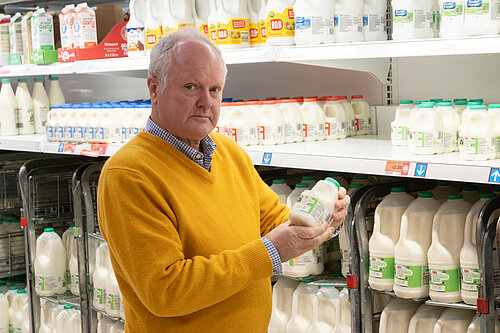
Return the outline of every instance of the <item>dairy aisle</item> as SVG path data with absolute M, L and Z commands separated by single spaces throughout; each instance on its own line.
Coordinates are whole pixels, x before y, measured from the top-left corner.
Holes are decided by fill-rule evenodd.
M 315 183 L 330 177 L 349 190 L 353 200 L 347 221 L 339 237 L 283 265 L 283 276 L 273 278 L 273 311 L 268 332 L 447 332 L 452 327 L 459 332 L 493 332 L 499 330 L 494 301 L 498 295 L 498 264 L 494 231 L 498 219 L 500 173 L 499 66 L 500 4 L 495 1 L 315 1 L 311 0 L 165 1 L 159 0 L 63 2 L 0 1 L 0 79 L 0 141 L 3 188 L 0 199 L 0 288 L 7 297 L 0 297 L 0 324 L 22 332 L 123 332 L 125 320 L 121 298 L 95 212 L 97 181 L 102 163 L 143 128 L 151 109 L 146 83 L 149 51 L 160 38 L 186 24 L 193 25 L 220 46 L 229 69 L 217 132 L 229 136 L 245 149 L 266 182 L 279 194 L 281 202 L 291 207 L 303 191 L 312 190 Z M 490 237 L 476 240 L 476 229 Z M 41 282 L 56 277 L 55 285 Z

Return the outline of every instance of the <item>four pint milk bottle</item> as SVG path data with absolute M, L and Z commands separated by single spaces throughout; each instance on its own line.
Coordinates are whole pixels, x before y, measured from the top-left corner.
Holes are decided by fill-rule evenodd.
M 434 328 L 434 333 L 460 332 L 466 332 L 472 320 L 474 315 L 474 311 L 462 309 L 449 308 L 444 310 L 441 316 L 437 322 Z
M 18 134 L 16 119 L 17 106 L 17 102 L 11 85 L 11 79 L 7 79 L 3 78 L 2 81 L 2 86 L 0 92 L 0 107 L 2 111 L 0 114 L 0 135 L 5 136 L 10 136 Z
M 300 101 L 297 99 L 285 99 L 279 101 L 279 106 L 283 114 L 285 125 L 285 143 L 301 142 L 304 140 L 303 135 L 303 122 L 304 124 L 302 113 L 300 107 L 295 104 Z
M 199 31 L 203 33 L 208 37 L 209 35 L 208 21 L 208 17 L 210 12 L 209 2 L 205 0 L 193 0 L 192 3 L 192 12 L 195 28 Z
M 374 231 L 369 243 L 370 260 L 369 275 L 369 283 L 372 288 L 376 290 L 385 290 L 389 291 L 393 290 L 394 278 L 394 248 L 400 236 L 401 219 L 404 212 L 408 206 L 414 199 L 410 195 L 406 194 L 405 189 L 401 187 L 393 187 L 391 191 L 377 207 L 375 213 Z
M 146 54 L 149 55 L 152 49 L 162 37 L 162 30 L 161 13 L 164 12 L 163 7 L 163 0 L 146 0 L 146 10 L 145 27 L 146 49 Z
M 349 295 L 346 287 L 345 286 L 339 295 L 338 301 L 336 309 L 336 324 L 333 333 L 351 333 L 351 313 L 350 308 Z
M 97 309 L 101 311 L 106 311 L 106 282 L 109 277 L 107 267 L 107 258 L 109 254 L 108 245 L 104 242 L 96 249 L 96 264 L 94 269 L 93 278 L 93 306 Z
M 304 102 L 301 107 L 302 114 L 304 123 L 303 127 L 304 133 L 304 141 L 308 142 L 313 141 L 317 141 L 324 140 L 325 136 L 324 128 L 325 124 L 325 114 L 321 106 L 317 102 L 317 98 L 313 97 L 304 98 Z
M 379 332 L 382 333 L 408 332 L 410 322 L 412 318 L 417 310 L 419 303 L 407 301 L 398 298 L 394 298 L 385 308 L 382 312 L 380 320 L 380 325 Z
M 267 16 L 266 26 L 267 42 L 268 45 L 281 46 L 294 45 L 295 27 L 295 17 L 293 9 L 296 0 L 268 0 L 266 8 Z
M 282 277 L 281 276 L 273 287 L 272 304 L 272 312 L 268 330 L 269 333 L 280 333 L 286 331 L 287 324 L 292 314 L 292 306 L 293 294 L 299 282 L 292 280 Z
M 462 300 L 460 292 L 460 251 L 463 245 L 465 223 L 467 214 L 471 208 L 470 204 L 463 200 L 462 195 L 458 194 L 449 196 L 447 201 L 442 204 L 434 217 L 432 233 L 432 243 L 428 252 L 429 274 L 430 289 L 429 294 L 431 300 L 439 302 L 450 303 L 459 302 Z
M 163 31 L 163 36 L 167 35 L 174 32 L 187 25 L 194 26 L 194 20 L 192 14 L 192 2 L 188 0 L 166 0 L 163 5 L 167 7 L 163 9 L 162 15 L 163 15 L 161 22 Z
M 66 251 L 62 239 L 55 233 L 53 228 L 46 228 L 43 233 L 37 238 L 36 251 L 36 256 L 34 264 L 35 280 L 35 290 L 38 295 L 43 296 L 50 296 L 63 293 L 67 290 L 66 279 Z
M 9 332 L 9 302 L 6 295 L 1 291 L 0 292 L 0 331 L 5 332 Z
M 439 319 L 444 309 L 440 307 L 427 305 L 428 304 L 422 304 L 417 310 L 415 314 L 411 319 L 408 330 L 408 333 L 429 333 L 433 332 L 435 324 Z
M 429 282 L 427 253 L 431 243 L 433 218 L 441 203 L 434 199 L 431 192 L 420 192 L 417 199 L 411 203 L 405 211 L 401 219 L 400 237 L 394 249 L 395 264 L 394 290 L 395 294 L 399 297 L 411 299 L 418 299 L 427 297 L 429 290 Z
M 262 102 L 263 106 L 258 114 L 258 126 L 259 144 L 264 145 L 270 145 L 283 144 L 285 141 L 285 137 L 284 128 L 285 124 L 283 114 L 279 107 L 277 105 L 277 100 L 267 100 Z
M 476 105 L 474 106 L 470 106 L 470 112 L 468 113 L 464 112 L 464 119 L 461 127 L 459 144 L 460 158 L 464 160 L 487 160 L 496 158 L 496 132 L 494 124 L 486 111 L 486 106 L 482 105 Z
M 347 100 L 347 96 L 337 96 L 338 99 L 339 97 L 339 101 L 343 106 L 345 111 L 347 122 L 348 136 L 355 136 L 356 134 L 356 117 L 354 109 L 352 105 Z
M 447 153 L 458 151 L 458 131 L 460 123 L 459 117 L 457 113 L 452 106 L 452 102 L 438 102 L 436 111 L 441 117 L 443 125 L 443 138 L 444 152 Z
M 354 110 L 355 118 L 355 123 L 356 135 L 368 135 L 372 134 L 372 126 L 371 111 L 370 107 L 366 101 L 364 100 L 362 95 L 355 95 L 351 97 L 351 104 Z
M 322 286 L 316 294 L 313 300 L 313 321 L 307 333 L 331 333 L 335 327 L 336 317 L 336 309 L 340 292 L 334 286 Z
M 319 288 L 316 286 L 308 284 L 313 280 L 303 280 L 296 289 L 293 294 L 292 309 L 292 314 L 287 326 L 286 333 L 298 333 L 307 332 L 313 321 L 313 308 L 314 298 Z

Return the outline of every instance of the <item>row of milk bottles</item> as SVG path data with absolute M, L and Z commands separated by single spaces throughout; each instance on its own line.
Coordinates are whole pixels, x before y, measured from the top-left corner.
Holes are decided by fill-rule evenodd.
M 323 286 L 319 287 L 311 284 L 312 279 L 300 281 L 296 281 L 281 277 L 277 281 L 273 287 L 272 304 L 272 313 L 267 333 L 342 333 L 351 332 L 351 321 L 349 297 L 346 287 L 340 293 L 336 288 L 329 286 Z
M 78 4 L 75 8 L 75 4 L 69 4 L 64 7 L 59 15 L 61 46 L 62 49 L 81 48 L 91 48 L 96 46 L 98 41 L 97 36 L 96 12 L 84 2 Z
M 382 291 L 393 291 L 398 297 L 410 299 L 420 299 L 428 297 L 437 302 L 452 303 L 464 301 L 465 303 L 475 305 L 477 301 L 480 276 L 476 246 L 476 224 L 480 210 L 486 202 L 495 197 L 494 193 L 480 193 L 472 186 L 464 186 L 461 193 L 450 184 L 445 182 L 436 187 L 432 192 L 419 192 L 417 200 L 405 193 L 404 188 L 392 188 L 391 193 L 376 207 L 374 230 L 369 242 L 370 261 L 368 282 L 372 289 Z M 498 262 L 494 260 L 494 272 L 495 294 L 500 293 Z M 500 214 L 492 215 L 490 223 L 496 219 Z
M 0 331 L 5 332 L 29 332 L 29 321 L 28 296 L 25 289 L 19 289 L 16 287 L 10 287 L 8 291 L 4 293 L 4 290 L 0 291 Z
M 35 292 L 40 296 L 52 296 L 58 294 L 65 294 L 68 289 L 74 295 L 80 295 L 80 290 L 78 264 L 78 256 L 77 243 L 74 234 L 74 226 L 72 225 L 64 231 L 61 238 L 52 228 L 45 228 L 43 233 L 37 238 L 36 245 L 36 252 L 34 265 L 35 279 Z
M 117 320 L 113 320 L 113 319 L 106 316 L 101 316 L 101 317 L 98 321 L 97 329 L 97 333 L 124 333 L 125 329 L 124 328 L 124 323 L 121 321 Z
M 51 141 L 75 143 L 95 142 L 108 143 L 116 143 L 127 142 L 144 128 L 151 113 L 151 104 L 143 100 L 130 101 L 74 104 L 66 104 L 59 106 L 53 107 L 49 113 L 46 128 L 47 141 Z
M 82 333 L 81 316 L 81 312 L 80 307 L 75 307 L 71 305 L 66 305 L 62 303 L 57 303 L 44 299 L 40 299 L 41 306 L 40 317 L 40 326 L 39 333 Z M 19 332 L 25 333 L 24 329 Z M 26 330 L 26 332 L 31 332 L 30 330 Z
M 396 111 L 395 119 L 391 124 L 391 141 L 394 146 L 408 146 L 410 153 L 428 155 L 459 151 L 461 160 L 484 160 L 500 158 L 500 104 L 490 104 L 489 107 L 482 105 L 483 100 L 479 99 L 467 101 L 466 99 L 456 99 L 453 103 L 449 101 L 435 100 L 430 102 L 420 101 L 413 104 L 413 100 L 402 100 Z
M 356 95 L 351 97 L 351 102 L 347 101 L 347 96 L 329 97 L 286 98 L 278 99 L 270 98 L 263 101 L 256 100 L 233 102 L 223 102 L 221 106 L 221 113 L 215 131 L 226 135 L 232 138 L 239 144 L 243 146 L 260 144 L 261 145 L 271 145 L 307 141 L 336 140 L 358 135 L 372 135 L 372 125 L 371 108 L 361 95 Z
M 7 136 L 45 133 L 45 128 L 47 120 L 47 115 L 51 107 L 61 105 L 66 102 L 59 83 L 59 78 L 54 76 L 50 78 L 50 87 L 48 96 L 44 86 L 42 77 L 34 77 L 34 83 L 33 94 L 31 95 L 28 88 L 26 79 L 22 78 L 19 79 L 15 95 L 11 85 L 11 79 L 2 79 L 2 85 L 0 91 L 0 108 L 2 111 L 0 114 L 0 135 Z
M 450 332 L 459 333 L 480 333 L 480 316 L 471 310 L 440 307 L 417 303 L 396 298 L 393 298 L 381 313 L 379 333 L 392 333 L 397 332 L 420 333 L 446 333 Z M 495 326 L 495 332 L 500 333 L 500 322 L 496 319 Z

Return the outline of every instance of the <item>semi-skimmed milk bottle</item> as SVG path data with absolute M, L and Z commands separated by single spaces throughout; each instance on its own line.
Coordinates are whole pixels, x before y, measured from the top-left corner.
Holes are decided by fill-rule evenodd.
M 70 249 L 69 272 L 69 288 L 72 294 L 77 296 L 80 294 L 79 289 L 79 277 L 78 262 L 77 243 L 75 238 L 70 238 Z
M 283 114 L 285 125 L 285 143 L 301 142 L 304 140 L 303 135 L 303 126 L 304 122 L 301 110 L 297 103 L 300 101 L 297 99 L 283 99 L 278 102 L 279 107 Z
M 317 247 L 297 257 L 293 258 L 286 262 L 283 262 L 282 265 L 283 275 L 291 277 L 296 277 L 301 278 L 306 277 L 312 275 L 318 275 L 324 272 L 324 244 L 322 244 Z
M 307 332 L 313 321 L 313 308 L 314 298 L 319 289 L 317 286 L 308 284 L 313 280 L 303 280 L 296 289 L 293 294 L 292 309 L 292 314 L 288 323 L 286 331 L 288 333 L 298 333 Z
M 96 250 L 96 262 L 92 278 L 93 286 L 93 299 L 92 303 L 95 308 L 101 311 L 106 311 L 106 282 L 109 277 L 109 273 L 107 267 L 107 258 L 109 254 L 108 246 L 104 241 Z
M 272 304 L 272 313 L 267 333 L 277 333 L 286 332 L 287 324 L 292 314 L 292 305 L 294 292 L 299 282 L 282 277 L 281 276 L 273 287 Z
M 471 208 L 470 204 L 463 200 L 462 195 L 458 194 L 449 196 L 447 201 L 441 205 L 433 219 L 432 238 L 432 243 L 428 252 L 429 274 L 430 289 L 429 294 L 431 300 L 439 302 L 450 303 L 459 302 L 462 300 L 460 292 L 460 251 L 463 245 L 465 223 L 467 214 Z
M 422 304 L 411 319 L 408 330 L 408 333 L 432 333 L 434 329 L 435 324 L 439 319 L 444 309 L 445 308 L 435 306 L 431 306 L 426 304 Z
M 295 17 L 295 44 L 298 45 L 325 44 L 330 44 L 335 41 L 334 32 L 334 2 L 327 0 L 300 0 L 295 2 L 293 9 Z
M 0 107 L 2 111 L 0 114 L 0 135 L 7 136 L 18 135 L 17 123 L 16 119 L 17 111 L 17 101 L 12 88 L 11 83 L 11 79 L 7 79 L 3 78 L 2 81 L 2 86 L 0 92 Z
M 463 125 L 466 119 L 466 118 L 470 112 L 472 106 L 482 105 L 482 102 L 481 102 L 477 100 L 472 100 L 468 102 L 467 102 L 466 106 L 462 113 L 461 124 L 461 126 Z M 460 127 L 460 131 L 461 129 L 462 127 Z
M 488 109 L 488 113 L 490 116 L 490 118 L 494 124 L 496 137 L 496 158 L 499 159 L 500 157 L 500 104 L 490 104 Z
M 34 108 L 34 112 L 35 134 L 41 134 L 45 133 L 45 129 L 47 118 L 47 114 L 49 110 L 50 104 L 49 98 L 43 85 L 43 77 L 34 77 L 34 85 L 32 97 L 33 101 Z
M 3 332 L 9 332 L 9 302 L 6 295 L 2 292 L 0 290 L 0 330 Z
M 17 290 L 17 294 L 13 297 L 11 306 L 12 314 L 11 323 L 12 321 L 12 331 L 16 333 L 21 333 L 23 325 L 24 320 L 24 316 L 23 307 L 27 304 L 28 300 L 28 296 L 25 289 Z
M 466 333 L 479 333 L 481 332 L 480 327 L 480 319 L 479 314 L 476 314 L 472 320 L 468 328 Z M 495 328 L 494 332 L 496 333 L 500 333 L 500 322 L 497 318 L 495 321 Z
M 338 43 L 361 42 L 364 40 L 363 27 L 364 0 L 335 0 L 335 20 L 334 24 L 335 28 L 335 41 Z
M 95 11 L 88 6 L 86 2 L 84 2 L 77 5 L 73 14 L 74 20 L 73 28 L 73 32 L 74 48 L 91 48 L 97 46 L 97 28 Z
M 232 108 L 229 110 L 229 114 L 227 128 L 230 137 L 241 146 L 254 145 L 258 144 L 259 139 L 257 131 L 257 113 L 253 107 L 257 106 L 258 102 L 238 102 L 233 104 Z
M 439 319 L 436 323 L 434 329 L 433 333 L 461 332 L 466 332 L 474 316 L 475 312 L 470 310 L 449 308 L 444 310 Z
M 451 182 L 445 181 L 439 181 L 434 189 L 431 190 L 434 196 L 434 198 L 442 203 L 442 202 L 446 201 L 449 195 L 456 194 L 460 191 L 452 185 Z
M 17 127 L 20 134 L 34 134 L 34 122 L 33 105 L 33 101 L 27 86 L 25 77 L 18 79 L 18 86 L 16 92 L 16 99 L 18 108 L 17 121 Z
M 375 213 L 374 231 L 369 241 L 370 262 L 369 273 L 369 283 L 371 287 L 376 290 L 384 290 L 389 291 L 393 290 L 394 278 L 394 248 L 399 239 L 400 233 L 402 215 L 414 198 L 406 193 L 404 188 L 400 187 L 393 187 L 390 194 L 385 197 L 377 207 Z
M 413 106 L 413 100 L 401 100 L 399 105 L 396 110 L 395 119 L 391 124 L 391 142 L 393 146 L 408 146 L 408 128 L 410 120 L 411 113 Z
M 351 97 L 351 104 L 354 110 L 355 118 L 356 135 L 368 135 L 372 134 L 372 124 L 371 111 L 370 107 L 366 101 L 364 100 L 362 95 L 355 95 Z
M 332 215 L 335 209 L 335 204 L 338 199 L 338 191 L 340 187 L 339 183 L 335 180 L 329 177 L 324 180 L 320 181 L 310 190 L 303 191 L 299 198 L 292 208 L 290 215 L 290 220 L 292 225 L 305 226 L 316 226 L 325 223 L 329 224 L 332 220 Z
M 380 325 L 379 332 L 382 333 L 408 332 L 409 325 L 412 318 L 416 312 L 418 307 L 419 307 L 419 303 L 403 300 L 398 298 L 394 298 L 385 308 L 382 312 L 380 320 Z
M 453 109 L 452 102 L 438 102 L 436 111 L 441 117 L 443 125 L 443 138 L 444 152 L 447 153 L 458 151 L 458 131 L 460 124 L 460 120 L 457 112 Z
M 483 193 L 480 200 L 474 204 L 468 213 L 466 218 L 466 222 L 464 232 L 464 241 L 463 246 L 460 252 L 461 288 L 461 296 L 464 302 L 468 304 L 476 305 L 478 296 L 478 286 L 480 282 L 480 274 L 476 244 L 476 228 L 478 216 L 481 209 L 489 200 L 495 197 L 495 194 L 491 193 Z M 499 296 L 500 290 L 499 286 L 500 278 L 499 273 L 498 261 L 494 259 L 493 266 L 493 276 L 495 288 L 495 294 Z M 494 214 L 490 219 L 489 223 L 491 223 L 497 219 L 498 219 L 499 214 Z M 493 257 L 497 258 L 496 249 L 495 247 L 493 250 Z
M 146 37 L 145 32 L 146 6 L 146 0 L 131 0 L 129 4 L 130 12 L 130 18 L 126 26 L 127 31 L 127 35 L 128 57 L 135 57 L 144 56 L 146 53 Z
M 267 100 L 262 102 L 262 107 L 258 113 L 258 126 L 259 144 L 264 145 L 270 145 L 283 144 L 285 141 L 285 135 L 284 131 L 285 123 L 282 111 L 278 106 L 276 100 Z
M 295 185 L 295 189 L 291 192 L 287 199 L 287 206 L 288 208 L 292 208 L 294 203 L 295 203 L 300 196 L 301 193 L 310 188 L 309 185 L 310 184 L 303 183 L 299 183 Z
M 462 187 L 462 191 L 459 193 L 462 194 L 464 200 L 468 202 L 472 205 L 478 201 L 480 200 L 480 194 L 477 188 L 477 186 L 464 184 Z
M 394 249 L 395 270 L 394 283 L 394 292 L 398 297 L 412 299 L 418 299 L 427 297 L 429 292 L 429 279 L 427 253 L 431 243 L 433 218 L 441 203 L 434 199 L 431 192 L 420 192 L 417 199 L 411 203 L 405 211 L 401 219 L 400 237 Z
M 419 106 L 419 110 L 411 116 L 409 126 L 409 134 L 408 138 L 409 152 L 413 154 L 424 155 L 430 155 L 443 153 L 444 149 L 443 134 L 443 122 L 441 118 L 434 108 L 434 103 L 430 102 L 428 103 L 423 103 Z
M 495 126 L 492 120 L 486 110 L 486 106 L 482 105 L 476 105 L 474 106 L 470 106 L 470 112 L 466 114 L 464 113 L 465 118 L 460 131 L 459 148 L 460 154 L 460 158 L 464 160 L 487 160 L 496 158 L 496 133 Z
M 37 238 L 36 247 L 36 255 L 34 264 L 35 280 L 35 290 L 38 295 L 43 296 L 51 296 L 63 293 L 67 290 L 66 277 L 66 251 L 62 239 L 55 233 L 53 228 L 46 228 L 42 234 Z
M 351 333 L 351 315 L 349 297 L 348 291 L 345 286 L 344 289 L 340 292 L 339 297 L 337 302 L 336 313 L 336 324 L 333 333 Z
M 296 0 L 268 0 L 266 8 L 267 17 L 266 20 L 266 27 L 267 43 L 268 45 L 279 46 L 294 45 L 295 27 L 295 17 L 293 9 Z
M 307 333 L 331 333 L 335 327 L 336 317 L 336 309 L 340 292 L 335 287 L 331 286 L 322 286 L 316 294 L 313 300 L 313 321 Z
M 347 128 L 348 124 L 345 110 L 343 106 L 337 97 L 328 97 L 323 107 L 325 114 L 325 139 L 330 140 L 345 139 L 348 134 Z
M 343 106 L 345 111 L 347 122 L 348 136 L 355 136 L 356 134 L 356 118 L 353 106 L 347 100 L 347 96 L 337 96 L 338 99 L 339 97 L 339 101 Z
M 383 0 L 364 0 L 363 27 L 364 41 L 380 41 L 387 40 L 387 15 L 388 7 L 387 1 Z
M 111 316 L 116 318 L 120 318 L 121 295 L 117 280 L 115 275 L 113 269 L 109 255 L 107 257 L 107 264 L 108 278 L 106 281 L 106 313 Z
M 324 129 L 325 123 L 325 115 L 324 111 L 321 107 L 317 102 L 317 98 L 313 97 L 309 97 L 304 99 L 304 103 L 302 104 L 301 109 L 302 114 L 304 123 L 303 127 L 304 137 L 304 141 L 308 142 L 313 141 L 320 141 L 325 139 L 325 133 Z
M 286 180 L 284 179 L 274 179 L 270 188 L 277 194 L 279 198 L 279 202 L 282 204 L 286 204 L 288 196 L 290 195 L 292 191 L 290 187 L 286 184 Z

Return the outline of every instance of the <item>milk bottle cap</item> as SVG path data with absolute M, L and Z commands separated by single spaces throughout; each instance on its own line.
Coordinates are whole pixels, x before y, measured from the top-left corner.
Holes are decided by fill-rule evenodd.
M 421 104 L 420 104 L 419 108 L 422 109 L 429 109 L 434 108 L 435 103 L 433 102 L 425 102 Z
M 336 97 L 340 100 L 347 100 L 347 96 L 338 96 Z
M 431 192 L 419 192 L 418 195 L 419 198 L 433 198 L 433 193 Z
M 328 102 L 331 101 L 337 101 L 341 100 L 337 97 L 328 97 L 326 101 Z
M 454 104 L 455 103 L 459 101 L 467 101 L 467 98 L 455 98 L 457 99 L 453 99 Z
M 54 232 L 54 229 L 52 228 L 46 228 L 45 227 L 44 232 Z
M 16 290 L 19 288 L 16 286 L 11 286 L 13 287 L 9 287 L 9 290 Z
M 430 99 L 431 102 L 435 102 L 436 103 L 444 100 L 442 98 L 438 98 L 436 99 Z
M 276 179 L 271 183 L 276 184 L 286 184 L 286 180 L 284 179 Z
M 460 194 L 454 194 L 452 195 L 448 195 L 448 200 L 458 200 L 463 199 L 463 196 Z
M 10 83 L 11 81 L 11 79 L 2 79 L 2 83 Z
M 489 107 L 490 111 L 492 109 L 500 109 L 500 104 L 490 104 Z
M 314 181 L 316 180 L 315 176 L 303 176 L 302 179 L 302 181 Z
M 64 310 L 68 310 L 73 309 L 73 306 L 71 305 L 65 305 L 64 308 Z
M 443 102 L 439 102 L 437 103 L 438 107 L 449 107 L 447 106 L 451 107 L 452 106 L 452 102 L 450 101 L 441 101 Z
M 352 97 L 351 95 L 351 100 L 358 99 L 363 99 L 363 95 L 353 95 Z
M 309 188 L 309 184 L 305 183 L 299 183 L 295 185 L 295 188 L 302 188 L 307 189 Z
M 313 282 L 314 280 L 314 278 L 308 278 L 310 279 L 301 280 L 300 283 L 304 283 L 304 284 Z
M 34 80 L 34 82 L 43 82 L 43 77 L 35 77 Z
M 17 290 L 17 294 L 25 294 L 26 292 L 26 290 L 24 289 L 20 289 L 22 290 Z
M 481 193 L 480 196 L 481 199 L 490 199 L 495 197 L 497 196 L 493 193 Z
M 469 101 L 467 104 L 467 106 L 471 107 L 472 106 L 477 106 L 482 104 L 482 102 L 478 101 Z
M 25 78 L 20 78 L 16 81 L 18 81 L 18 83 L 25 82 L 27 82 L 27 79 Z
M 324 180 L 332 183 L 338 188 L 340 188 L 340 185 L 335 179 L 328 177 Z
M 59 77 L 57 76 L 52 76 L 48 79 L 52 81 L 59 80 Z
M 418 106 L 427 101 L 417 101 L 416 100 L 415 105 L 419 105 Z
M 406 192 L 405 188 L 401 187 L 392 187 L 391 189 L 391 193 L 404 193 Z
M 304 103 L 308 103 L 317 102 L 318 100 L 318 98 L 316 97 L 306 97 L 308 98 L 304 98 Z
M 403 105 L 408 105 L 413 104 L 413 100 L 400 100 L 400 104 Z
M 474 105 L 470 107 L 471 111 L 486 111 L 487 107 L 484 105 Z
M 471 99 L 470 102 L 479 102 L 481 105 L 484 101 L 484 99 Z
M 454 102 L 456 106 L 457 105 L 464 106 L 465 104 L 465 107 L 468 103 L 468 101 L 466 100 L 459 100 Z

